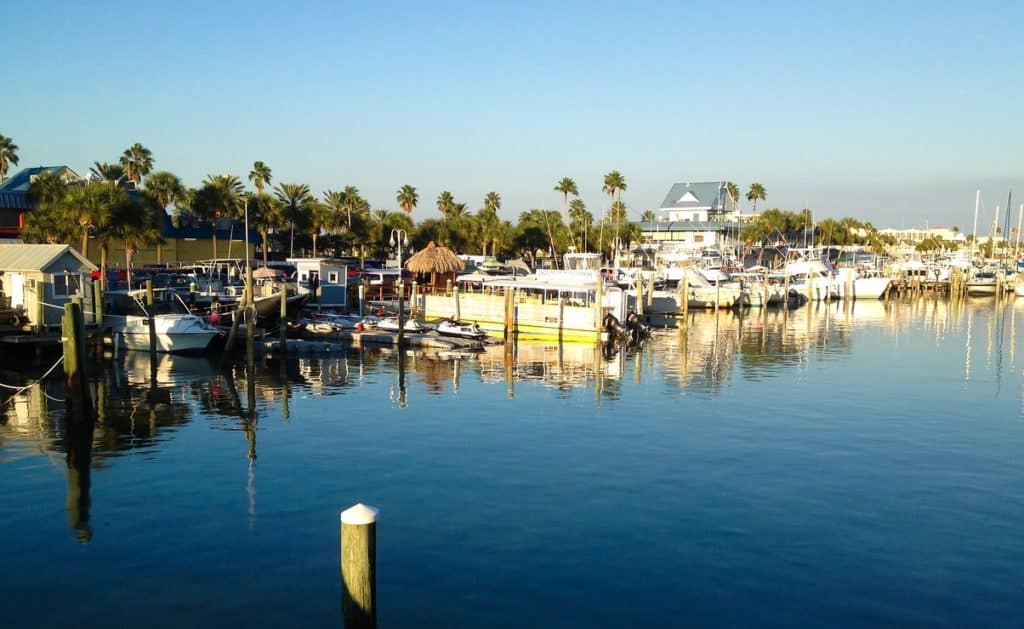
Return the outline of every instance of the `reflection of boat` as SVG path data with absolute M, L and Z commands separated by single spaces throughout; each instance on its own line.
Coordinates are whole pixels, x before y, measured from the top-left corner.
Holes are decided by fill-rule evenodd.
M 441 335 L 445 336 L 465 338 L 479 340 L 486 338 L 487 334 L 475 323 L 468 323 L 453 319 L 445 319 L 437 324 L 436 330 Z
M 432 327 L 416 319 L 406 319 L 403 328 L 406 333 L 422 333 L 430 331 Z M 399 329 L 398 317 L 387 317 L 374 324 L 378 329 L 397 332 Z
M 171 353 L 202 352 L 209 346 L 213 339 L 220 335 L 220 331 L 195 315 L 189 314 L 188 309 L 174 293 L 157 293 L 160 299 L 153 306 L 152 318 L 157 351 Z M 126 293 L 110 293 L 107 297 L 109 303 L 103 318 L 111 320 L 111 331 L 121 336 L 125 347 L 132 350 L 148 351 L 150 347 L 149 319 L 151 314 L 143 302 L 144 293 L 139 290 Z

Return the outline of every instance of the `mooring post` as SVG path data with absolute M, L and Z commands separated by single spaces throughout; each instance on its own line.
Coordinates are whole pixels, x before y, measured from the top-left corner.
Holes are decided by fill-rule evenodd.
M 254 341 L 256 313 L 254 303 L 254 288 L 251 265 L 247 261 L 246 276 L 246 294 L 247 298 L 246 309 L 246 341 L 247 361 L 248 365 L 252 370 L 254 363 Z M 249 376 L 252 377 L 252 371 Z
M 360 317 L 365 317 L 365 288 L 366 288 L 364 283 L 360 283 L 358 287 L 358 313 Z
M 85 335 L 81 301 L 77 299 L 65 305 L 62 319 L 63 355 L 67 406 L 70 416 L 76 421 L 82 421 L 88 418 L 91 405 L 86 369 Z
M 461 320 L 460 295 L 460 291 L 457 285 L 453 290 L 454 306 L 454 316 L 455 320 Z
M 647 310 L 648 314 L 653 313 L 654 297 L 654 276 L 652 275 L 650 279 L 648 284 L 647 299 Z
M 411 315 L 416 316 L 420 314 L 418 306 L 419 302 L 418 297 L 418 282 L 414 279 L 411 281 L 410 310 Z
M 283 358 L 286 346 L 287 318 L 287 289 L 283 284 L 280 289 L 279 336 L 280 334 L 280 351 Z M 360 308 L 362 308 L 362 285 L 360 285 Z
M 446 295 L 449 296 L 452 294 L 452 283 L 451 279 L 447 279 L 446 282 Z
M 375 628 L 377 624 L 376 593 L 376 524 L 379 513 L 378 509 L 359 503 L 341 512 L 340 517 L 340 558 L 342 578 L 344 624 L 347 629 Z
M 644 313 L 645 302 L 644 304 L 644 280 L 642 274 L 638 272 L 636 283 L 635 281 L 636 293 L 635 297 L 636 299 L 636 310 L 637 314 L 642 316 Z
M 404 283 L 402 279 L 399 279 L 398 284 L 398 345 L 400 352 L 404 342 L 404 327 L 405 323 L 404 314 Z
M 151 354 L 156 354 L 156 337 L 155 328 L 154 307 L 155 301 L 154 296 L 152 279 L 146 279 L 146 297 L 148 321 L 149 343 L 149 350 Z

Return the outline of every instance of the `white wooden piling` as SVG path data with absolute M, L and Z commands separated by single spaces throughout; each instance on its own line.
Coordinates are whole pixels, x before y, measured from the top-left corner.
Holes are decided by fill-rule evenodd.
M 377 624 L 376 595 L 376 524 L 379 514 L 378 509 L 359 503 L 341 512 L 340 517 L 340 558 L 342 577 L 344 622 L 347 629 L 362 628 L 375 628 Z

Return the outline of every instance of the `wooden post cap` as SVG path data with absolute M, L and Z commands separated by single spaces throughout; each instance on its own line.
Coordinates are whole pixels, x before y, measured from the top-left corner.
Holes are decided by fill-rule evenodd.
M 358 525 L 366 525 L 375 523 L 379 514 L 379 509 L 359 503 L 341 512 L 340 517 L 341 524 Z

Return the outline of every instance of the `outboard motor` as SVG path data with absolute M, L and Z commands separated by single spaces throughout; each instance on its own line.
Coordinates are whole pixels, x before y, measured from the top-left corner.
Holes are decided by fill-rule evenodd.
M 626 321 L 626 327 L 633 343 L 637 343 L 639 341 L 648 337 L 650 333 L 649 327 L 643 323 L 640 316 L 634 312 L 630 312 L 627 316 Z

